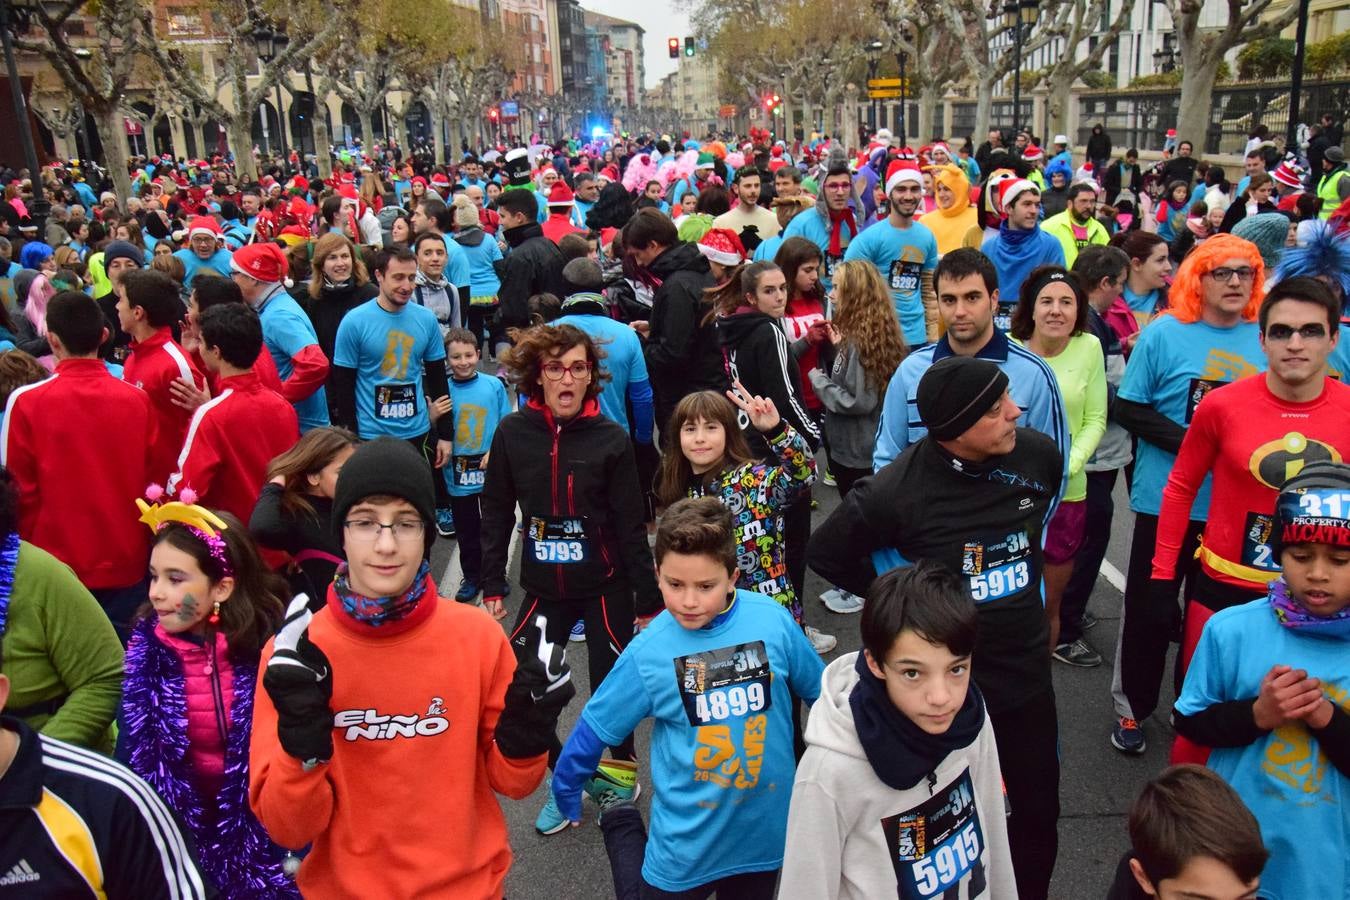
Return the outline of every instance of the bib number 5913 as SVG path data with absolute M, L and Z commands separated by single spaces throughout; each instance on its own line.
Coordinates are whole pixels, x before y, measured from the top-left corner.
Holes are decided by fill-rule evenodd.
M 1027 587 L 1030 582 L 1030 574 L 1028 562 L 1023 560 L 1011 564 L 997 567 L 969 577 L 971 596 L 977 602 L 991 601 L 1015 593 Z

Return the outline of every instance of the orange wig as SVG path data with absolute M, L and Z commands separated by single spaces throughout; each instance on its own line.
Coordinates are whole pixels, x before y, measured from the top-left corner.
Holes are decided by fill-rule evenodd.
M 1251 296 L 1242 313 L 1243 321 L 1256 321 L 1259 308 L 1264 296 L 1264 264 L 1258 248 L 1251 242 L 1230 234 L 1218 234 L 1197 245 L 1179 266 L 1169 293 L 1169 312 L 1183 323 L 1193 323 L 1201 318 L 1204 302 L 1203 278 L 1214 269 L 1221 267 L 1228 259 L 1241 258 L 1254 272 Z

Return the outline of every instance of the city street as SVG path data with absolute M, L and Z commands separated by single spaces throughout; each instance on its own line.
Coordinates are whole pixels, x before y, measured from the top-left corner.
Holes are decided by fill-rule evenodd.
M 1121 592 L 1132 522 L 1122 481 L 1117 489 L 1113 539 L 1107 558 L 1111 567 L 1100 577 L 1089 607 L 1100 622 L 1086 637 L 1107 660 L 1100 668 L 1078 669 L 1054 662 L 1062 751 L 1060 846 L 1051 896 L 1076 900 L 1103 897 L 1122 853 L 1128 846 L 1124 821 L 1130 803 L 1144 781 L 1166 765 L 1171 733 L 1165 717 L 1172 701 L 1169 677 L 1159 708 L 1161 712 L 1144 726 L 1150 746 L 1142 757 L 1126 757 L 1109 745 L 1112 714 L 1110 699 L 1111 663 L 1122 597 Z M 533 822 L 546 797 L 543 786 L 525 801 L 503 800 L 516 859 L 507 881 L 507 896 L 515 900 L 563 900 L 612 897 L 611 878 L 599 829 L 594 824 L 595 807 L 587 800 L 584 826 L 545 838 L 534 831 Z M 831 614 L 817 598 L 826 585 L 811 572 L 805 606 L 808 623 L 837 636 L 840 644 L 827 660 L 859 648 L 858 616 Z M 570 730 L 588 693 L 584 643 L 569 644 L 569 658 L 579 695 L 562 715 L 560 734 Z M 432 558 L 443 594 L 453 594 L 460 578 L 455 544 L 439 540 Z M 812 520 L 818 527 L 838 502 L 836 489 L 819 485 L 814 491 L 819 503 Z M 640 759 L 645 764 L 649 726 L 644 725 L 636 735 Z M 644 767 L 642 809 L 647 811 L 651 794 Z M 508 598 L 508 623 L 514 622 L 519 596 Z

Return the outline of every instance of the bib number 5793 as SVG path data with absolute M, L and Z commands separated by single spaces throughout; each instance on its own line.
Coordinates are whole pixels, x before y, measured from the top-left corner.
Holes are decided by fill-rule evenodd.
M 540 562 L 553 563 L 580 562 L 584 560 L 584 549 L 580 541 L 537 541 L 533 543 L 535 559 Z

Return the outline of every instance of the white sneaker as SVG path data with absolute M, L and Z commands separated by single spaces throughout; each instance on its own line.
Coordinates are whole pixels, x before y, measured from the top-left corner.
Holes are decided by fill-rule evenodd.
M 853 614 L 858 613 L 863 609 L 864 599 L 848 591 L 838 588 L 832 588 L 820 594 L 820 600 L 830 611 L 840 614 Z
M 837 639 L 832 635 L 824 633 L 812 626 L 806 626 L 804 630 L 807 637 L 818 654 L 826 654 L 833 650 L 837 644 Z
M 836 487 L 837 483 L 835 478 L 829 470 L 826 470 L 823 474 L 821 480 L 823 485 L 832 487 Z

